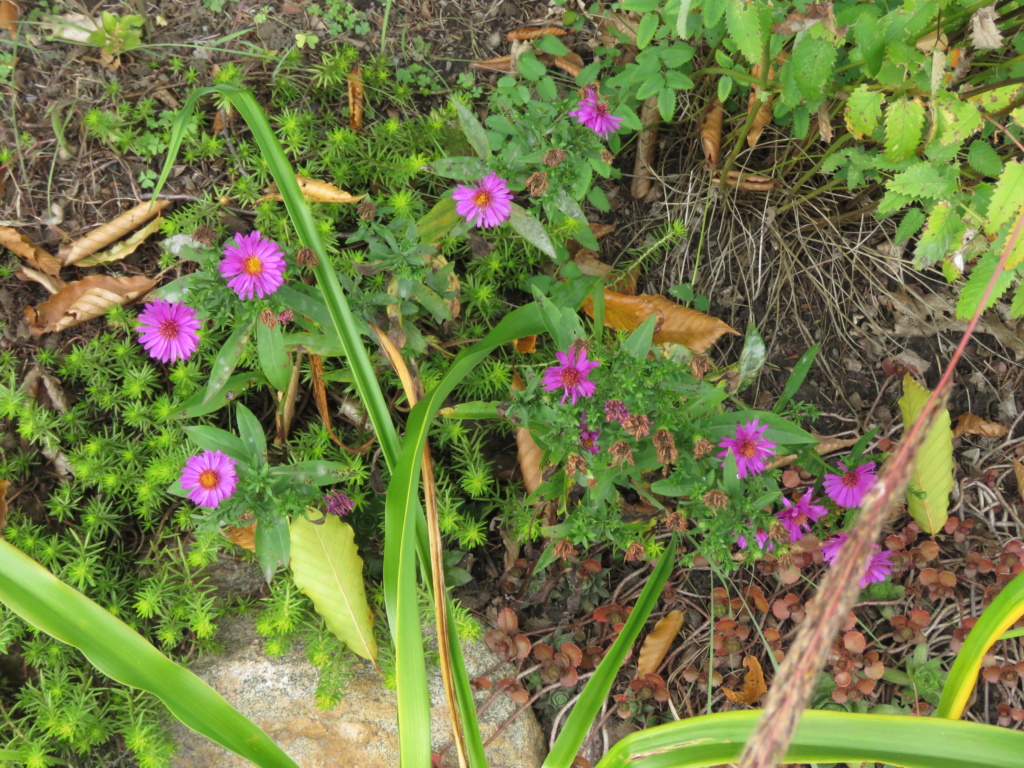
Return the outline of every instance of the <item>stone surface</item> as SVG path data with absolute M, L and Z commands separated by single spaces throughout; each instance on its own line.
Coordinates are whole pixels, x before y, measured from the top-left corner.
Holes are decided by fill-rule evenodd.
M 318 674 L 299 647 L 281 658 L 267 658 L 263 651 L 263 639 L 255 631 L 251 617 L 232 617 L 221 622 L 218 638 L 223 644 L 223 654 L 198 660 L 191 669 L 261 728 L 302 768 L 392 768 L 398 764 L 397 712 L 395 694 L 384 686 L 380 674 L 366 661 L 355 664 L 345 698 L 332 711 L 318 710 L 313 700 Z M 531 710 L 526 712 L 504 729 L 486 750 L 490 768 L 532 768 L 541 766 L 546 752 L 545 738 Z M 181 747 L 172 765 L 176 768 L 247 768 L 252 764 L 175 722 L 173 735 Z M 432 733 L 435 750 L 450 740 L 446 703 L 438 669 L 430 672 L 429 686 L 433 705 Z M 516 708 L 505 695 L 498 695 L 479 720 L 485 741 Z M 462 646 L 471 679 L 488 671 L 498 659 L 480 642 Z M 490 675 L 494 679 L 511 673 L 506 669 Z M 477 693 L 478 706 L 490 694 Z M 452 765 L 456 755 L 449 750 Z

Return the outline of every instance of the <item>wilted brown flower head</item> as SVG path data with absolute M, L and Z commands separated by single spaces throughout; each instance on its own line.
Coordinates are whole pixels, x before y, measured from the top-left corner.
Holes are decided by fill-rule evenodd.
M 531 198 L 535 198 L 539 197 L 545 193 L 549 187 L 549 181 L 546 173 L 538 171 L 532 174 L 528 179 L 526 183 L 526 187 L 529 192 Z
M 676 512 L 672 512 L 667 514 L 664 521 L 666 526 L 669 530 L 683 532 L 688 529 L 688 525 L 686 517 L 680 513 Z
M 556 559 L 567 560 L 576 558 L 577 554 L 575 547 L 566 539 L 561 539 L 556 542 L 554 549 L 554 556 Z
M 357 210 L 360 220 L 368 220 L 373 218 L 376 214 L 377 208 L 370 200 L 364 199 L 358 206 Z
M 315 253 L 312 248 L 303 247 L 298 250 L 296 254 L 296 260 L 299 265 L 314 267 L 319 263 Z
M 602 161 L 606 163 L 610 164 L 614 161 L 615 157 L 611 152 L 606 149 L 602 149 L 600 156 Z
M 266 308 L 261 311 L 259 319 L 267 328 L 274 328 L 277 323 L 277 316 L 270 308 Z
M 644 559 L 645 555 L 645 550 L 643 544 L 640 542 L 633 542 L 628 548 L 624 556 L 624 560 L 628 562 L 636 562 Z
M 667 429 L 658 429 L 654 434 L 652 439 L 656 448 L 658 461 L 666 465 L 675 463 L 678 458 L 678 451 L 672 434 Z
M 610 446 L 609 453 L 612 458 L 612 466 L 615 467 L 627 465 L 634 466 L 634 461 L 631 448 L 624 440 L 618 440 Z
M 645 414 L 631 414 L 622 421 L 623 428 L 636 439 L 647 436 L 650 432 L 650 428 L 651 422 Z
M 577 473 L 586 473 L 588 468 L 586 460 L 582 455 L 574 453 L 569 455 L 566 460 L 566 473 L 571 478 L 575 478 Z
M 710 360 L 706 354 L 699 354 L 692 357 L 690 361 L 690 365 L 692 374 L 697 380 L 702 380 L 707 372 L 711 370 Z
M 694 449 L 694 458 L 698 460 L 706 456 L 714 451 L 715 447 L 711 442 L 704 438 L 700 438 L 695 442 Z
M 199 226 L 192 235 L 192 238 L 206 246 L 211 246 L 217 240 L 217 233 L 210 228 L 203 226 Z
M 724 492 L 719 489 L 711 489 L 702 496 L 702 499 L 709 508 L 716 509 L 722 509 L 728 507 L 728 497 Z
M 554 167 L 558 165 L 567 158 L 567 153 L 561 149 L 555 148 L 549 150 L 544 154 L 542 162 L 547 166 Z

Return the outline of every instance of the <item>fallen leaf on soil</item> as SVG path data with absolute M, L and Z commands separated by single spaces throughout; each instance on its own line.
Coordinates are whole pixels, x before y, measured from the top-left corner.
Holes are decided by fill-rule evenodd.
M 605 326 L 618 330 L 630 332 L 636 329 L 652 314 L 657 314 L 659 318 L 653 337 L 654 344 L 679 343 L 698 353 L 706 351 L 724 334 L 741 335 L 722 321 L 678 304 L 660 295 L 629 296 L 605 289 Z M 593 318 L 593 301 L 588 297 L 583 303 L 583 309 Z
M 0 28 L 7 29 L 10 33 L 12 39 L 17 35 L 17 21 L 19 17 L 19 7 L 15 0 L 0 0 Z
M 330 438 L 337 444 L 341 446 L 341 442 L 337 437 L 332 429 L 330 410 L 328 403 L 322 363 L 322 358 L 318 355 L 310 353 L 309 357 L 311 380 L 313 385 L 314 397 L 318 412 Z
M 523 338 L 515 339 L 513 342 L 514 347 L 518 352 L 526 354 L 534 353 L 536 350 L 537 335 L 532 335 Z
M 823 102 L 819 107 L 817 114 L 818 129 L 821 138 L 826 144 L 830 144 L 833 138 L 833 130 L 831 124 L 831 118 L 828 111 Z
M 578 77 L 584 67 L 584 63 L 581 57 L 574 52 L 570 52 L 567 56 L 553 56 L 553 61 L 554 65 L 574 78 Z
M 59 278 L 25 267 L 20 267 L 15 274 L 18 279 L 27 282 L 36 282 L 40 284 L 51 294 L 55 294 L 65 285 L 64 281 Z
M 109 249 L 86 257 L 77 262 L 79 267 L 87 267 L 110 263 L 121 260 L 132 254 L 144 242 L 154 233 L 158 231 L 163 222 L 162 217 L 158 215 L 144 227 L 133 234 L 128 238 L 116 244 Z
M 511 72 L 511 55 L 506 55 L 484 60 L 471 62 L 469 66 L 471 70 L 482 71 Z
M 654 628 L 647 636 L 639 651 L 636 677 L 641 678 L 650 673 L 656 673 L 666 655 L 671 644 L 683 626 L 684 620 L 684 613 L 679 610 L 673 610 L 657 622 Z
M 618 271 L 613 267 L 599 260 L 596 253 L 590 249 L 580 248 L 574 256 L 574 260 L 583 275 L 599 277 L 607 281 L 608 288 L 624 295 L 632 296 L 636 294 L 636 288 L 639 264 L 634 263 L 630 269 L 624 272 Z
M 700 123 L 700 130 L 702 146 L 707 160 L 708 167 L 713 167 L 717 165 L 719 160 L 720 146 L 724 112 L 723 105 L 716 97 L 705 111 Z
M 357 203 L 363 199 L 366 195 L 354 196 L 331 183 L 312 179 L 297 175 L 296 178 L 301 192 L 308 202 L 321 203 L 335 203 L 344 204 Z M 283 197 L 279 191 L 276 184 L 272 184 L 265 190 L 265 194 L 259 201 L 282 201 Z
M 93 275 L 67 284 L 49 299 L 36 307 L 28 306 L 24 312 L 31 334 L 35 336 L 62 330 L 101 316 L 112 306 L 126 304 L 140 297 L 153 288 L 157 282 L 144 276 L 125 277 L 117 278 L 105 275 Z
M 755 174 L 745 174 L 741 171 L 731 170 L 726 175 L 724 182 L 726 186 L 737 188 L 743 191 L 762 192 L 767 192 L 782 186 L 771 177 Z M 716 185 L 722 183 L 722 177 L 716 173 L 711 182 Z
M 1014 460 L 1013 461 L 1014 472 L 1017 481 L 1019 494 L 1024 501 L 1024 463 Z
M 533 40 L 548 34 L 559 37 L 569 34 L 567 29 L 555 27 L 522 27 L 515 30 L 508 32 L 506 36 L 507 41 L 512 41 Z
M 773 95 L 769 95 L 765 101 L 761 101 L 758 97 L 761 90 L 758 84 L 753 84 L 750 89 L 748 97 L 748 117 L 753 110 L 758 109 L 748 133 L 746 140 L 749 148 L 754 148 L 764 129 L 771 123 Z M 758 64 L 752 67 L 751 75 L 756 78 L 760 78 L 763 68 Z M 776 73 L 774 67 L 769 67 L 768 79 L 774 79 Z
M 640 119 L 643 126 L 638 138 L 633 180 L 631 184 L 631 194 L 634 198 L 641 199 L 645 198 L 651 190 L 652 182 L 651 177 L 654 154 L 657 144 L 658 127 L 660 122 L 660 112 L 657 105 L 658 96 L 652 96 L 644 101 L 641 108 Z
M 257 522 L 255 520 L 245 526 L 241 527 L 237 527 L 225 525 L 221 529 L 222 534 L 233 543 L 252 552 L 256 553 L 255 536 L 255 531 Z
M 350 110 L 350 127 L 352 131 L 358 134 L 363 126 L 364 91 L 361 65 L 357 62 L 347 77 L 348 91 L 348 99 Z
M 144 201 L 114 219 L 110 222 L 95 229 L 87 235 L 59 251 L 58 255 L 65 266 L 74 264 L 132 232 L 157 215 L 170 204 L 170 200 L 159 200 L 155 201 Z
M 3 226 L 0 230 L 0 244 L 22 259 L 31 267 L 53 276 L 59 275 L 61 264 L 60 260 L 40 248 L 27 236 L 9 227 Z
M 964 434 L 975 435 L 994 438 L 1002 438 L 1008 434 L 1008 428 L 1001 424 L 985 420 L 969 411 L 958 417 L 953 430 L 953 438 L 959 437 Z
M 768 690 L 766 685 L 762 668 L 757 658 L 752 656 L 746 656 L 743 661 L 743 666 L 748 669 L 744 679 L 742 688 L 738 693 L 723 687 L 722 690 L 727 699 L 735 703 L 740 703 L 753 706 Z
M 795 12 L 789 13 L 784 21 L 774 24 L 771 31 L 776 34 L 785 35 L 790 35 L 807 30 L 824 20 L 832 14 L 832 3 L 827 1 L 822 3 L 813 3 L 807 6 L 805 12 Z

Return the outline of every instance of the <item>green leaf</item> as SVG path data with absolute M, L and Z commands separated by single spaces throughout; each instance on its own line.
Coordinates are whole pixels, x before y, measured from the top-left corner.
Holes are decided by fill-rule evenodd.
M 976 104 L 960 100 L 957 96 L 946 91 L 939 91 L 933 101 L 936 124 L 936 138 L 939 143 L 952 146 L 958 146 L 983 125 L 983 118 Z
M 966 226 L 959 216 L 953 214 L 953 207 L 951 203 L 943 201 L 936 204 L 928 214 L 926 226 L 919 239 L 914 256 L 914 266 L 920 269 L 940 261 L 955 250 L 959 245 Z
M 490 147 L 485 128 L 469 107 L 459 100 L 453 98 L 452 102 L 461 127 L 474 151 L 484 160 L 490 157 Z
M 995 178 L 1000 175 L 1004 167 L 1002 159 L 996 151 L 986 140 L 974 140 L 970 146 L 967 159 L 969 163 L 973 168 L 986 176 Z
M 779 413 L 797 392 L 804 381 L 820 349 L 820 344 L 815 343 L 799 359 L 790 374 L 780 396 L 773 409 L 774 413 Z
M 956 316 L 961 319 L 968 319 L 973 316 L 979 305 L 989 282 L 998 266 L 1001 256 L 1000 252 L 995 248 L 989 248 L 975 264 L 961 292 L 956 307 Z M 1012 284 L 1014 279 L 1014 272 L 1003 270 L 998 276 L 994 287 L 983 309 L 987 309 L 994 305 L 1009 288 Z
M 901 244 L 905 242 L 919 231 L 926 219 L 926 215 L 922 209 L 916 207 L 910 209 L 906 212 L 897 228 L 894 239 L 896 244 Z
M 793 74 L 802 95 L 808 102 L 820 100 L 830 79 L 838 53 L 836 44 L 822 35 L 829 35 L 823 24 L 814 27 L 798 41 L 793 50 L 792 59 L 794 70 Z
M 603 212 L 609 212 L 611 207 L 606 195 L 602 188 L 594 185 L 587 193 L 587 200 L 597 209 Z M 581 230 L 582 231 L 589 231 L 589 226 Z
M 889 160 L 900 161 L 913 156 L 922 136 L 925 120 L 925 110 L 920 100 L 903 98 L 891 104 L 886 112 L 885 127 L 885 155 Z
M 644 80 L 636 91 L 635 97 L 640 100 L 648 98 L 666 87 L 666 81 L 664 75 L 657 73 Z
M 734 84 L 733 78 L 728 76 L 723 76 L 719 78 L 717 88 L 717 95 L 720 102 L 725 103 L 731 91 Z
M 183 404 L 181 409 L 171 417 L 175 419 L 194 418 L 211 413 L 223 407 L 251 386 L 261 379 L 260 374 L 253 372 L 232 375 L 225 383 L 209 400 L 205 400 L 205 392 L 198 392 Z
M 537 59 L 536 55 L 531 51 L 527 51 L 520 56 L 518 61 L 520 74 L 528 80 L 533 81 L 539 80 L 547 71 L 547 67 Z
M 291 550 L 291 566 L 296 586 L 310 599 L 330 630 L 354 652 L 363 658 L 376 660 L 377 649 L 373 631 L 373 615 L 366 599 L 362 574 L 363 562 L 355 545 L 353 528 L 334 516 L 328 514 L 323 521 L 315 523 L 300 517 L 292 521 L 290 528 Z
M 249 321 L 236 327 L 226 341 L 210 366 L 210 375 L 202 404 L 207 405 L 221 389 L 231 376 L 246 346 L 253 323 Z
M 256 526 L 255 540 L 256 554 L 264 577 L 268 584 L 272 581 L 273 577 L 279 566 L 288 564 L 290 555 L 290 546 L 287 519 L 282 517 L 277 517 L 270 519 L 261 519 Z
M 491 171 L 485 161 L 479 158 L 456 156 L 437 160 L 430 163 L 429 168 L 436 174 L 445 178 L 467 181 L 475 181 L 487 175 Z
M 639 360 L 646 358 L 651 346 L 655 327 L 659 318 L 656 313 L 647 317 L 630 335 L 621 345 L 621 351 Z
M 47 570 L 0 538 L 0 601 L 30 625 L 63 643 L 79 649 L 99 672 L 124 685 L 146 691 L 160 698 L 174 716 L 188 727 L 263 768 L 299 768 L 259 728 L 227 703 L 215 690 L 195 675 L 166 657 L 136 632 L 88 598 L 60 581 Z
M 290 482 L 300 485 L 322 486 L 338 483 L 350 475 L 350 471 L 347 465 L 339 462 L 323 460 L 304 460 L 293 464 L 276 466 L 270 469 L 271 476 L 277 478 L 288 478 Z
M 660 16 L 656 13 L 646 13 L 641 18 L 637 28 L 637 35 L 636 44 L 638 49 L 642 50 L 648 46 L 652 40 L 660 24 Z
M 723 17 L 728 6 L 733 4 L 733 0 L 702 0 L 701 5 L 705 27 L 708 28 L 715 26 Z
M 667 123 L 671 121 L 674 115 L 676 104 L 676 92 L 671 88 L 667 87 L 660 90 L 658 94 L 658 107 L 662 120 Z
M 535 44 L 537 48 L 546 53 L 556 56 L 568 56 L 569 50 L 560 39 L 550 34 L 546 34 L 537 40 Z
M 250 453 L 244 442 L 236 436 L 220 428 L 203 425 L 191 425 L 183 428 L 191 440 L 203 451 L 220 451 L 232 458 L 244 462 L 250 460 Z
M 868 13 L 862 13 L 854 27 L 854 37 L 864 59 L 866 72 L 873 77 L 877 75 L 882 65 L 886 41 L 878 19 Z
M 454 200 L 448 197 L 438 201 L 430 211 L 417 222 L 417 239 L 424 244 L 431 244 L 440 242 L 455 226 L 464 220 L 457 214 Z
M 763 437 L 782 446 L 797 448 L 808 445 L 818 445 L 818 439 L 790 421 L 779 416 L 775 413 L 751 410 L 714 415 L 700 422 L 699 428 L 703 430 L 709 440 L 716 443 L 722 438 L 734 436 L 736 429 L 739 424 L 748 422 L 756 418 L 760 425 L 768 425 L 768 429 L 764 432 Z
M 925 533 L 934 535 L 940 531 L 948 518 L 949 496 L 954 485 L 953 447 L 950 416 L 947 409 L 942 408 L 920 447 L 912 467 L 907 496 L 907 510 Z M 899 401 L 906 434 L 919 416 L 932 393 L 920 385 L 908 373 L 903 380 L 903 394 Z
M 470 401 L 472 402 L 459 403 L 453 406 L 441 408 L 439 414 L 442 418 L 453 419 L 467 419 L 471 420 L 501 418 L 498 412 L 498 407 L 503 401 Z
M 279 392 L 287 391 L 291 378 L 291 365 L 285 349 L 282 329 L 278 323 L 272 329 L 260 320 L 256 325 L 257 349 L 260 366 L 269 383 Z
M 985 217 L 984 228 L 985 232 L 990 235 L 998 235 L 1006 227 L 1014 223 L 1024 203 L 1024 166 L 1017 159 L 1008 162 L 997 182 Z
M 253 464 L 266 463 L 267 444 L 264 429 L 252 411 L 239 402 L 235 407 L 235 412 L 238 425 L 239 436 Z
M 950 166 L 938 166 L 932 163 L 916 162 L 905 170 L 897 174 L 885 184 L 887 188 L 901 194 L 905 194 L 927 200 L 939 200 L 950 197 L 957 189 L 957 183 L 959 176 L 958 169 Z
M 866 84 L 862 84 L 852 91 L 845 106 L 845 116 L 846 124 L 851 133 L 859 140 L 869 137 L 874 131 L 878 124 L 881 117 L 884 100 L 884 93 L 880 91 L 871 91 Z
M 748 324 L 744 345 L 739 362 L 739 382 L 737 391 L 741 391 L 754 381 L 760 372 L 766 360 L 766 345 L 752 320 Z
M 1018 285 L 1011 303 L 1009 311 L 1010 317 L 1015 319 L 1024 316 L 1024 281 L 1017 284 Z
M 681 0 L 676 23 L 676 32 L 679 38 L 686 40 L 688 37 L 687 24 L 689 19 L 692 0 Z
M 760 64 L 762 59 L 763 42 L 771 24 L 771 13 L 759 0 L 728 0 L 725 11 L 727 29 L 730 36 L 751 65 Z
M 512 203 L 509 224 L 521 237 L 553 259 L 557 259 L 557 252 L 544 227 L 537 218 L 516 204 Z

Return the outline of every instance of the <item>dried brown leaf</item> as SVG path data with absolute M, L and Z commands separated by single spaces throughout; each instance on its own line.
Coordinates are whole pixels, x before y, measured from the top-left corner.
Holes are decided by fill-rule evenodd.
M 51 294 L 55 294 L 65 285 L 64 281 L 57 277 L 25 267 L 20 267 L 15 274 L 18 279 L 27 282 L 38 282 Z
M 707 161 L 708 168 L 718 165 L 724 113 L 723 105 L 716 97 L 705 111 L 700 123 L 700 132 L 702 145 Z
M 748 106 L 747 115 L 748 119 L 753 110 L 758 109 L 747 135 L 746 140 L 749 148 L 753 148 L 759 139 L 765 127 L 770 124 L 772 117 L 772 103 L 774 96 L 770 94 L 766 100 L 761 101 L 759 97 L 761 90 L 757 83 L 751 85 L 748 96 Z M 760 79 L 763 69 L 759 63 L 752 67 L 751 72 L 752 77 Z M 768 79 L 774 79 L 776 73 L 774 67 L 769 67 Z
M 757 658 L 753 656 L 746 656 L 743 661 L 743 665 L 747 669 L 742 688 L 738 693 L 723 687 L 722 690 L 728 700 L 738 703 L 754 706 L 768 690 L 761 665 Z
M 506 36 L 507 41 L 520 41 L 537 39 L 547 34 L 559 37 L 566 35 L 570 31 L 563 28 L 553 27 L 522 27 L 515 30 L 508 32 Z
M 1001 48 L 1003 44 L 1003 36 L 996 24 L 997 18 L 996 3 L 989 6 L 981 8 L 975 12 L 971 19 L 971 41 L 975 48 L 981 50 L 992 50 Z
M 1009 432 L 1007 427 L 998 423 L 985 420 L 969 411 L 958 417 L 953 430 L 953 438 L 966 434 L 994 438 L 1004 438 Z
M 678 304 L 660 295 L 629 296 L 605 289 L 605 326 L 618 330 L 632 332 L 652 314 L 658 314 L 658 320 L 653 337 L 654 344 L 679 343 L 698 353 L 706 351 L 724 334 L 740 334 L 722 321 Z M 593 318 L 593 301 L 588 297 L 583 304 L 584 310 Z
M 6 527 L 8 510 L 6 495 L 10 485 L 9 481 L 5 480 L 0 480 L 0 530 Z
M 163 222 L 162 217 L 158 215 L 144 227 L 134 233 L 128 238 L 116 244 L 111 248 L 101 252 L 92 254 L 78 261 L 78 267 L 89 267 L 119 261 L 134 253 L 137 248 L 159 229 Z
M 1013 461 L 1014 474 L 1018 484 L 1018 491 L 1023 501 L 1024 499 L 1024 463 L 1014 460 Z
M 607 12 L 599 18 L 598 24 L 599 38 L 602 45 L 609 47 L 617 47 L 621 45 L 620 36 L 624 35 L 635 48 L 637 37 L 637 31 L 640 15 L 634 12 L 621 13 Z
M 10 227 L 2 226 L 0 230 L 0 245 L 6 248 L 22 259 L 31 267 L 52 276 L 58 276 L 62 265 L 60 260 L 38 247 L 28 236 L 18 232 Z
M 599 277 L 607 281 L 608 288 L 622 294 L 632 296 L 636 294 L 636 288 L 639 269 L 639 264 L 635 264 L 625 272 L 617 272 L 614 267 L 601 261 L 593 250 L 580 248 L 574 256 L 574 260 L 583 275 Z
M 129 303 L 143 295 L 155 286 L 156 281 L 144 276 L 124 277 L 117 278 L 105 275 L 93 275 L 67 284 L 49 299 L 36 307 L 28 306 L 24 311 L 32 336 L 36 336 L 62 330 L 101 316 L 113 306 Z
M 584 67 L 584 63 L 581 57 L 574 52 L 570 52 L 567 56 L 554 56 L 553 61 L 554 65 L 574 78 L 578 77 Z
M 631 195 L 637 199 L 646 198 L 651 189 L 652 168 L 654 160 L 654 155 L 657 144 L 658 127 L 660 123 L 660 114 L 657 104 L 657 96 L 653 96 L 642 102 L 640 118 L 643 126 L 638 138 L 633 180 L 631 184 Z
M 795 34 L 807 30 L 832 16 L 832 2 L 827 2 L 809 4 L 804 13 L 796 12 L 789 13 L 784 21 L 774 24 L 772 28 L 772 33 L 783 35 Z M 834 21 L 832 28 L 834 32 Z
M 726 175 L 724 182 L 726 186 L 737 188 L 743 191 L 758 192 L 767 192 L 782 186 L 777 181 L 770 177 L 757 174 L 748 174 L 735 170 L 730 170 Z M 717 185 L 723 183 L 720 175 L 716 174 L 712 179 L 712 183 Z
M 17 23 L 19 16 L 19 6 L 16 0 L 0 0 L 0 28 L 7 29 L 10 33 L 12 39 L 17 35 Z
M 520 338 L 513 341 L 514 348 L 519 352 L 525 354 L 530 354 L 536 351 L 537 335 L 531 335 L 526 337 Z
M 926 35 L 917 40 L 916 47 L 920 50 L 927 53 L 937 50 L 943 52 L 947 51 L 949 47 L 949 43 L 947 35 L 937 29 L 934 29 Z
M 667 653 L 669 648 L 683 626 L 684 620 L 684 613 L 679 610 L 673 610 L 657 622 L 654 628 L 648 635 L 644 641 L 639 652 L 636 677 L 641 679 L 647 674 L 653 674 L 657 672 Z
M 833 130 L 831 124 L 831 118 L 825 104 L 823 102 L 819 107 L 817 113 L 817 119 L 819 134 L 821 138 L 826 144 L 830 144 L 833 138 Z
M 317 203 L 333 203 L 346 204 L 357 203 L 363 199 L 365 195 L 355 196 L 328 182 L 306 178 L 299 175 L 295 175 L 301 192 L 307 201 Z M 279 191 L 276 184 L 271 184 L 266 190 L 260 201 L 282 201 L 283 197 Z
M 256 551 L 255 536 L 256 520 L 242 527 L 237 527 L 225 525 L 221 529 L 221 533 L 233 543 L 243 548 L 255 553 Z
M 364 88 L 361 67 L 358 61 L 347 76 L 348 94 L 348 99 L 350 110 L 350 127 L 353 132 L 358 133 L 362 130 L 364 109 Z
M 129 234 L 157 215 L 170 204 L 169 200 L 145 201 L 140 203 L 108 223 L 95 229 L 84 237 L 74 242 L 69 246 L 60 250 L 58 254 L 65 266 L 76 263 L 88 256 Z
M 471 62 L 469 66 L 471 70 L 480 71 L 511 72 L 512 64 L 512 56 L 506 55 L 484 60 Z
M 523 478 L 523 482 L 528 494 L 532 494 L 543 482 L 541 461 L 542 463 L 543 451 L 533 439 L 528 429 L 521 427 L 516 427 L 515 434 L 519 464 Z M 525 383 L 517 372 L 513 372 L 512 389 L 516 391 L 525 391 Z

